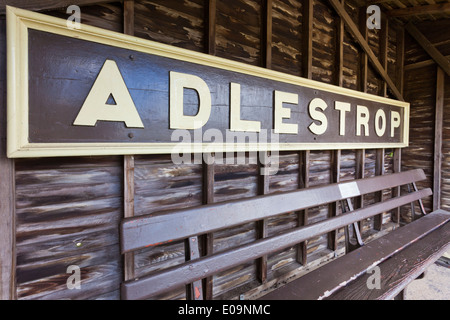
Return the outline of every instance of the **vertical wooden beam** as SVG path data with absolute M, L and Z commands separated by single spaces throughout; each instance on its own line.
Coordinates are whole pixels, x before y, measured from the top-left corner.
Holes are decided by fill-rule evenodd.
M 394 149 L 393 160 L 393 173 L 397 173 L 401 172 L 401 148 L 396 148 L 398 149 Z M 401 208 L 399 207 L 395 209 L 394 209 L 392 213 L 392 218 L 393 222 L 400 224 L 400 212 Z M 400 186 L 393 188 L 392 193 L 392 197 L 396 197 L 400 196 L 401 188 Z
M 185 261 L 194 260 L 200 258 L 199 241 L 199 237 L 193 236 L 185 240 Z M 186 300 L 203 300 L 203 289 L 202 280 L 198 280 L 186 286 Z
M 124 155 L 124 218 L 134 217 L 134 192 L 135 194 L 134 185 L 134 155 Z M 134 35 L 134 0 L 125 0 L 123 4 L 124 26 L 124 33 L 130 35 Z M 134 252 L 124 253 L 124 280 L 126 281 L 135 278 L 134 257 Z
M 6 158 L 6 61 L 6 22 L 3 16 L 0 20 L 0 222 L 0 300 L 9 300 L 16 299 L 16 275 L 15 271 L 16 263 L 15 240 L 15 171 L 14 160 Z
M 335 150 L 331 152 L 331 166 L 330 179 L 330 183 L 338 183 L 340 180 L 340 166 L 341 150 Z M 330 250 L 337 251 L 337 243 L 338 243 L 337 239 L 338 229 L 329 233 L 328 234 L 328 247 Z M 328 217 L 330 218 L 338 215 L 338 209 L 339 207 L 337 202 L 329 203 L 329 210 Z
M 358 86 L 358 90 L 363 92 L 367 92 L 368 65 L 368 57 L 365 51 L 360 51 L 359 69 Z M 367 14 L 366 11 L 366 7 L 361 7 L 359 10 L 359 30 L 365 42 L 367 42 L 368 34 L 368 29 L 366 25 Z
M 204 154 L 203 165 L 203 204 L 209 204 L 214 202 L 214 188 L 215 161 L 215 157 L 214 153 L 210 154 Z
M 396 26 L 396 56 L 395 73 L 395 77 L 396 85 L 402 95 L 403 95 L 404 81 L 404 52 L 405 48 L 404 43 L 405 43 L 404 38 L 405 34 L 403 26 Z M 401 172 L 401 148 L 396 148 L 398 149 L 394 149 L 393 162 L 393 173 Z M 401 209 L 400 207 L 393 210 L 392 215 L 392 220 L 396 223 L 400 224 L 400 219 Z M 400 196 L 401 191 L 401 187 L 397 187 L 392 190 L 393 197 Z
M 303 77 L 310 79 L 312 78 L 312 47 L 313 43 L 312 39 L 313 33 L 313 0 L 303 0 L 302 31 L 303 40 L 302 43 L 302 59 Z
M 337 25 L 336 26 L 337 30 L 336 43 L 337 50 L 336 57 L 335 81 L 337 85 L 342 87 L 343 85 L 343 77 L 344 55 L 344 49 L 343 45 L 344 41 L 344 34 L 345 32 L 344 23 L 343 19 L 339 16 L 336 20 Z M 345 0 L 341 0 L 341 4 L 344 5 Z
M 214 198 L 215 154 L 205 154 L 203 158 L 203 204 L 214 203 Z M 208 0 L 206 7 L 206 11 L 207 23 L 205 23 L 206 31 L 206 53 L 213 55 L 216 55 L 216 45 L 215 41 L 216 37 L 216 19 L 217 5 L 216 0 Z M 211 255 L 213 252 L 213 242 L 214 238 L 212 232 L 201 237 L 203 251 L 203 255 Z M 203 279 L 203 288 L 204 298 L 207 300 L 213 300 L 213 277 L 211 276 Z
M 309 186 L 309 165 L 310 151 L 300 151 L 298 154 L 299 159 L 298 170 L 298 185 L 299 189 L 308 188 Z M 303 265 L 307 265 L 307 242 L 303 242 L 297 245 L 297 261 Z M 308 209 L 298 212 L 298 226 L 303 226 L 307 225 L 308 221 Z
M 396 85 L 402 95 L 403 95 L 404 79 L 404 53 L 405 47 L 404 49 L 405 43 L 404 37 L 405 35 L 404 29 L 402 26 L 398 26 L 400 27 L 397 27 L 396 36 L 396 58 L 395 73 Z
M 339 16 L 337 20 L 337 31 L 336 44 L 337 48 L 336 59 L 336 84 L 341 87 L 343 86 L 343 74 L 344 52 L 343 48 L 345 28 L 343 19 Z M 341 150 L 332 151 L 331 162 L 330 183 L 336 183 L 340 181 L 340 166 Z M 328 245 L 329 249 L 336 250 L 337 248 L 337 230 L 328 234 Z M 330 203 L 329 208 L 329 217 L 338 215 L 339 202 Z M 345 4 L 345 0 L 341 0 L 340 2 L 343 7 Z
M 208 22 L 207 26 L 206 39 L 207 45 L 206 43 L 207 50 L 206 50 L 208 54 L 215 55 L 216 53 L 216 46 L 215 42 L 216 36 L 216 0 L 208 0 L 207 11 Z
M 385 150 L 386 149 L 382 148 L 376 150 L 375 176 L 379 176 L 384 174 L 384 166 L 385 162 L 384 160 Z M 382 228 L 383 213 L 374 216 L 374 229 L 380 231 Z M 375 201 L 378 202 L 382 202 L 383 200 L 383 192 L 382 190 L 375 193 Z
M 258 152 L 259 174 L 259 195 L 269 194 L 269 177 L 270 179 L 269 171 L 269 167 L 265 165 L 271 162 L 267 159 L 270 157 L 270 152 L 262 152 Z M 267 254 L 258 259 L 257 266 L 258 270 L 257 272 L 259 280 L 264 284 L 267 280 Z M 257 221 L 256 225 L 257 235 L 259 239 L 268 237 L 267 224 L 267 219 L 263 220 Z M 261 160 L 260 156 L 268 158 Z
M 338 15 L 337 24 L 337 31 L 336 44 L 337 48 L 336 59 L 336 84 L 341 87 L 343 86 L 343 75 L 344 53 L 344 48 L 343 48 L 345 28 L 343 19 Z M 330 183 L 336 183 L 340 181 L 340 166 L 341 150 L 332 151 L 331 162 Z M 333 232 L 328 234 L 328 245 L 329 249 L 336 250 L 337 248 L 337 230 Z M 329 215 L 330 217 L 338 215 L 339 202 L 329 204 Z M 340 0 L 341 5 L 344 6 L 345 4 L 345 0 Z
M 310 79 L 312 78 L 312 47 L 313 43 L 312 39 L 313 35 L 313 15 L 314 11 L 313 4 L 313 0 L 307 0 L 302 3 L 303 6 L 302 11 L 302 71 L 303 77 Z M 309 187 L 309 163 L 310 151 L 304 151 L 299 153 L 299 188 L 305 188 Z M 307 265 L 307 242 L 302 242 L 297 247 L 297 261 L 303 265 Z M 298 226 L 306 225 L 308 222 L 308 209 L 299 212 L 298 217 Z
M 212 254 L 213 248 L 213 234 L 209 233 L 201 236 L 192 236 L 185 240 L 185 260 L 188 261 L 198 259 L 201 255 Z M 213 202 L 214 195 L 214 191 L 213 187 L 214 183 L 214 166 L 215 160 L 213 155 L 207 153 L 205 154 L 201 154 L 202 158 L 203 184 L 203 203 L 205 204 Z M 195 300 L 212 299 L 212 276 L 203 279 L 195 281 L 186 285 L 186 299 L 191 300 Z M 201 247 L 202 254 L 200 251 Z
M 203 204 L 209 204 L 214 202 L 214 192 L 215 170 L 215 155 L 206 153 L 203 158 Z M 213 235 L 214 234 L 210 233 L 203 236 L 201 240 L 203 248 L 203 255 L 209 255 L 213 254 Z M 213 277 L 211 276 L 204 279 L 203 283 L 204 297 L 207 300 L 213 300 Z
M 434 150 L 434 164 L 433 187 L 433 211 L 440 209 L 441 193 L 441 181 L 442 159 L 443 116 L 444 108 L 445 73 L 443 69 L 437 66 L 436 93 L 435 120 Z
M 383 67 L 385 71 L 387 71 L 388 65 L 388 43 L 389 25 L 389 21 L 386 16 L 387 15 L 382 14 L 381 19 L 381 26 L 379 40 L 381 62 Z M 382 84 L 379 91 L 380 95 L 384 96 L 385 98 L 387 95 L 387 83 L 382 78 Z
M 365 176 L 365 149 L 360 149 L 355 151 L 355 179 L 363 179 Z M 363 208 L 364 204 L 364 195 L 355 198 L 354 201 L 354 209 Z M 358 226 L 362 237 L 363 228 L 362 230 L 362 225 L 361 221 L 358 221 Z
M 271 68 L 272 56 L 272 0 L 266 0 L 265 5 L 265 13 L 263 21 L 265 21 L 264 35 L 263 38 L 265 40 L 263 45 L 264 51 L 264 61 L 263 66 L 270 69 Z
M 272 58 L 272 0 L 266 0 L 263 7 L 263 20 L 262 35 L 263 61 L 263 66 L 266 68 L 271 68 Z M 263 195 L 269 193 L 269 180 L 270 176 L 268 171 L 269 167 L 265 165 L 271 162 L 267 160 L 270 156 L 270 152 L 258 152 L 259 176 L 259 194 Z M 261 283 L 265 283 L 267 280 L 267 254 L 257 260 L 257 275 Z M 256 222 L 257 238 L 264 238 L 268 236 L 267 225 L 268 221 L 266 219 Z M 261 160 L 261 157 L 266 157 L 266 159 Z
M 0 300 L 12 300 L 16 299 L 16 286 L 15 267 L 16 263 L 15 242 L 15 182 L 14 175 L 15 169 L 13 160 L 6 158 L 6 151 L 5 140 L 2 128 L 2 135 L 0 163 L 0 217 L 1 221 L 0 226 L 0 241 L 1 245 L 0 250 Z M 3 109 L 1 113 L 3 114 Z
M 124 158 L 124 218 L 134 217 L 134 156 L 130 155 L 126 155 Z M 126 281 L 135 278 L 134 259 L 134 252 L 124 253 L 124 280 Z
M 124 24 L 124 33 L 128 35 L 134 35 L 134 0 L 124 0 L 123 4 Z
M 356 150 L 355 157 L 355 179 L 360 179 L 364 178 L 365 174 L 365 149 L 359 149 L 361 150 Z M 360 196 L 355 199 L 355 203 L 354 207 L 355 209 L 362 208 L 363 206 L 364 200 L 364 196 Z

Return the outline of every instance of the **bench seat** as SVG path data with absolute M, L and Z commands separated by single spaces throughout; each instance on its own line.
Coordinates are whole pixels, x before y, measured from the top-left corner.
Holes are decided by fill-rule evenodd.
M 295 300 L 336 299 L 340 300 L 361 299 L 392 299 L 403 290 L 409 282 L 418 277 L 428 266 L 439 258 L 448 249 L 450 238 L 450 213 L 442 210 L 437 210 L 386 235 L 370 242 L 359 248 L 341 257 L 336 259 L 317 269 L 259 298 L 266 300 Z M 375 266 L 379 266 L 381 273 L 381 289 L 368 289 L 367 282 L 372 273 L 366 272 Z
M 360 235 L 358 222 L 411 203 L 418 201 L 422 209 L 421 199 L 432 194 L 429 188 L 418 190 L 414 182 L 426 179 L 423 170 L 418 169 L 410 171 L 308 188 L 290 192 L 264 195 L 250 198 L 152 214 L 124 219 L 121 225 L 121 251 L 125 254 L 147 247 L 181 240 L 185 241 L 186 262 L 154 272 L 139 278 L 130 279 L 122 283 L 121 293 L 123 299 L 147 299 L 185 285 L 188 299 L 203 299 L 204 288 L 202 284 L 202 280 L 242 264 L 302 243 L 320 235 L 332 233 L 345 227 L 346 255 L 335 260 L 265 295 L 261 299 L 320 299 L 338 297 L 347 297 L 347 284 L 355 285 L 371 267 L 384 263 L 388 264 L 398 253 L 414 255 L 408 251 L 420 250 L 427 262 L 432 261 L 444 248 L 450 240 L 448 234 L 450 214 L 441 210 L 428 214 L 423 210 L 424 216 L 378 239 L 365 244 L 358 239 L 358 245 L 352 245 L 348 227 L 353 226 L 356 237 Z M 313 223 L 307 223 L 270 236 L 260 235 L 255 241 L 217 252 L 201 255 L 201 239 L 206 235 L 228 228 L 251 222 L 260 222 L 272 217 L 290 212 L 298 212 L 316 206 L 340 202 L 342 214 L 334 215 Z M 387 199 L 381 199 L 366 207 L 353 209 L 351 199 L 367 194 L 411 184 L 413 188 L 408 188 L 408 193 Z M 378 292 L 380 297 L 390 297 L 403 287 L 406 282 L 402 280 L 397 284 L 384 286 L 386 293 Z M 423 264 L 412 265 L 405 273 L 415 275 L 421 270 Z M 414 249 L 417 243 L 425 245 L 427 249 Z M 441 237 L 440 241 L 432 240 Z M 348 296 L 358 297 L 350 293 Z

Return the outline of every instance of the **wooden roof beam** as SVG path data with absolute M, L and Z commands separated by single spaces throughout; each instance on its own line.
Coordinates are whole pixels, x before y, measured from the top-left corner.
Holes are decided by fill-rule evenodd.
M 431 14 L 450 13 L 450 3 L 442 3 L 438 4 L 435 4 L 416 6 L 404 8 L 390 10 L 386 12 L 388 16 L 393 17 L 404 17 L 415 16 L 420 15 Z
M 66 8 L 71 5 L 76 5 L 80 6 L 98 4 L 111 2 L 111 0 L 5 0 L 1 1 L 0 8 L 0 15 L 5 14 L 6 10 L 6 5 L 28 10 L 35 11 L 40 11 L 57 9 Z
M 394 0 L 366 0 L 364 4 L 364 6 L 376 5 L 385 3 L 390 2 L 394 2 Z
M 408 64 L 404 66 L 405 70 L 412 70 L 416 69 L 433 65 L 435 65 L 436 62 L 432 59 L 428 59 L 428 60 L 421 61 L 413 63 Z M 448 59 L 450 59 L 450 55 L 448 55 L 444 56 Z
M 448 75 L 450 76 L 450 60 L 443 56 L 427 38 L 410 22 L 405 27 L 405 29 L 431 57 L 444 71 Z
M 344 22 L 348 27 L 351 34 L 358 43 L 362 48 L 367 55 L 376 70 L 388 85 L 390 89 L 398 100 L 404 101 L 402 95 L 396 86 L 383 67 L 380 62 L 371 49 L 367 41 L 366 41 L 356 25 L 348 14 L 345 9 L 342 5 L 339 0 L 329 0 L 332 5 L 338 14 L 344 21 Z

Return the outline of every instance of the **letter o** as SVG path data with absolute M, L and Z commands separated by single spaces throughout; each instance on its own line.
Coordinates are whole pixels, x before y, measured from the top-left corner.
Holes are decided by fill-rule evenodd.
M 384 135 L 386 128 L 386 116 L 385 112 L 381 109 L 378 109 L 375 116 L 375 129 L 377 136 L 381 137 L 382 136 Z M 381 120 L 381 127 L 380 124 L 380 118 Z

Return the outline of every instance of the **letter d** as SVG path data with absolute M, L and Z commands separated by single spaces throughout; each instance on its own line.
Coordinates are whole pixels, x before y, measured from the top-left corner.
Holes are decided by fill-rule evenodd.
M 206 83 L 200 77 L 193 75 L 170 71 L 170 107 L 170 129 L 198 129 L 204 126 L 209 119 L 211 111 L 211 97 L 209 89 Z M 199 99 L 199 104 L 198 113 L 194 116 L 188 116 L 184 115 L 183 107 L 184 107 L 183 99 L 184 93 L 184 88 L 194 89 L 198 93 Z

